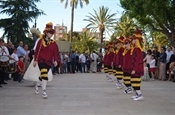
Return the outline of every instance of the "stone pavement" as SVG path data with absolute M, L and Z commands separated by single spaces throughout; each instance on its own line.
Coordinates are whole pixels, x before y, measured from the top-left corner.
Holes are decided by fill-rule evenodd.
M 175 115 L 175 83 L 167 81 L 158 81 L 142 82 L 142 92 L 144 96 L 144 100 L 140 101 L 133 101 L 130 97 L 134 94 L 124 94 L 122 89 L 118 90 L 113 82 L 107 82 L 105 78 L 105 73 L 77 73 L 75 74 L 60 74 L 54 75 L 53 81 L 48 83 L 47 91 L 48 95 L 48 99 L 43 99 L 40 92 L 39 96 L 34 93 L 34 87 L 33 82 L 25 81 L 22 83 L 13 82 L 12 80 L 8 81 L 8 85 L 3 85 L 3 88 L 0 88 L 0 115 Z M 41 87 L 40 90 L 41 93 Z

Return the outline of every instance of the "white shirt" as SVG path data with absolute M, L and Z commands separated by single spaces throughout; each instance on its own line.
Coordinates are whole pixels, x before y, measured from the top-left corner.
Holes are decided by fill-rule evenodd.
M 98 55 L 95 53 L 91 53 L 90 58 L 94 60 L 96 62 L 98 58 Z
M 34 52 L 40 39 L 39 37 L 36 41 L 34 46 L 33 48 Z
M 150 68 L 155 68 L 156 67 L 155 63 L 156 65 L 156 60 L 154 59 L 152 59 L 149 64 L 150 66 Z
M 167 56 L 166 61 L 166 63 L 168 63 L 172 54 L 173 54 L 173 51 L 166 51 Z
M 80 54 L 79 58 L 83 64 L 84 63 L 86 62 L 86 56 L 85 58 L 84 54 Z
M 12 58 L 16 61 L 20 60 L 19 59 L 16 53 L 12 53 L 11 55 L 11 59 Z
M 151 60 L 151 55 L 148 55 L 148 53 L 144 59 L 144 62 L 145 60 L 147 64 L 149 64 Z
M 6 46 L 0 46 L 0 55 L 9 55 L 9 52 Z

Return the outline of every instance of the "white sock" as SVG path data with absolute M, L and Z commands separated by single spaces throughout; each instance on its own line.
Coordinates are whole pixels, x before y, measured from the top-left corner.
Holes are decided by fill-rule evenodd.
M 141 90 L 136 90 L 136 92 L 138 95 L 142 95 Z
M 42 90 L 46 90 L 47 82 L 47 80 L 43 80 L 42 78 Z
M 41 85 L 41 81 L 40 80 L 36 82 L 36 85 L 39 86 Z

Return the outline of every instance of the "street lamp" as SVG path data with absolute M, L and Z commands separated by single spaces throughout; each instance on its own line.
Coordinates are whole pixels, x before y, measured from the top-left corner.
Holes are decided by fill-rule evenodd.
M 31 34 L 32 32 L 33 40 L 36 41 L 40 33 L 41 33 L 38 28 L 36 30 L 36 20 L 35 18 L 35 23 L 31 29 L 30 30 Z

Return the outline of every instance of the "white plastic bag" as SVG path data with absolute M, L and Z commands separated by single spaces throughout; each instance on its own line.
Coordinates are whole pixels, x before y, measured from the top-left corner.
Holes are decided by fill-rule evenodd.
M 31 81 L 38 81 L 39 80 L 40 72 L 38 65 L 37 63 L 35 67 L 33 67 L 33 60 L 32 60 L 25 73 L 23 78 L 26 80 Z M 53 77 L 52 70 L 50 69 L 48 73 L 48 81 L 52 81 Z

